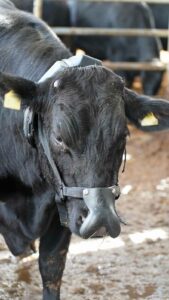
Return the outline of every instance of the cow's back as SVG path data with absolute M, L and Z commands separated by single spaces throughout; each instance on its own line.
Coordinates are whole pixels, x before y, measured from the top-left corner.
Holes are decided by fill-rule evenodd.
M 14 9 L 15 7 L 13 3 L 11 1 L 7 0 L 0 0 L 0 7 L 3 8 L 9 8 L 10 10 L 10 8 Z
M 122 3 L 78 3 L 76 25 L 79 27 L 123 28 L 151 28 L 154 26 L 152 14 L 147 5 L 140 3 L 135 4 L 129 3 L 126 4 Z M 146 60 L 150 60 L 154 57 L 158 58 L 160 46 L 158 39 L 149 37 L 150 38 L 142 37 L 128 37 L 118 36 L 114 37 L 110 36 L 105 37 L 99 36 L 88 37 L 84 36 L 76 38 L 76 47 L 84 49 L 88 53 L 101 59 L 109 59 L 115 61 L 122 60 L 120 61 L 129 60 L 137 61 Z
M 161 4 L 158 3 L 154 4 L 149 4 L 149 5 L 151 9 L 155 20 L 155 24 L 156 28 L 161 29 L 168 29 L 169 25 L 169 4 L 165 4 L 163 3 Z M 161 39 L 164 51 L 165 50 L 167 50 L 168 45 L 167 38 L 162 37 Z
M 2 8 L 0 5 L 0 70 L 9 73 L 31 79 L 35 80 L 39 80 L 45 72 L 54 62 L 63 58 L 70 57 L 70 52 L 66 48 L 50 29 L 44 22 L 36 18 L 31 14 L 16 9 L 12 4 L 6 7 L 2 5 Z
M 43 0 L 42 3 L 42 18 L 51 26 L 70 26 L 70 19 L 69 8 L 67 4 L 68 1 L 66 0 Z M 32 12 L 33 12 L 33 0 L 11 0 L 15 5 L 18 8 L 25 11 Z

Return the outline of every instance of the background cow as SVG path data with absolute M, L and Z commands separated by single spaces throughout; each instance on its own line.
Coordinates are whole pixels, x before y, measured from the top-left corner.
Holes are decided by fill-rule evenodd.
M 69 10 L 68 1 L 66 0 L 43 0 L 43 4 L 42 17 L 50 26 L 71 26 L 70 14 Z M 24 10 L 28 12 L 33 12 L 33 0 L 13 0 L 10 2 L 13 2 L 18 9 Z
M 118 182 L 118 174 L 128 133 L 126 117 L 140 128 L 147 130 L 161 130 L 169 127 L 169 102 L 160 100 L 153 100 L 144 96 L 140 96 L 125 88 L 122 79 L 111 71 L 100 66 L 72 67 L 72 61 L 71 54 L 61 42 L 45 24 L 31 15 L 18 10 L 8 1 L 0 0 L 0 137 L 1 141 L 0 154 L 0 231 L 12 253 L 16 255 L 23 253 L 36 238 L 40 237 L 39 258 L 39 263 L 44 289 L 43 294 L 45 299 L 59 299 L 61 280 L 71 234 L 73 232 L 85 238 L 92 235 L 102 224 L 113 238 L 120 234 L 120 219 L 116 212 L 114 202 L 119 195 L 115 193 Z M 23 128 L 25 114 L 29 107 L 34 117 L 29 125 L 33 126 L 31 140 L 29 134 L 26 138 Z M 62 204 L 62 196 L 56 173 L 57 167 L 69 195 Z M 59 204 L 67 215 L 67 227 L 61 226 L 61 213 Z M 145 120 L 150 112 L 154 122 L 147 127 Z M 58 64 L 63 67 L 53 71 Z M 76 192 L 78 196 L 70 196 L 70 190 L 72 195 Z M 92 209 L 95 213 L 90 217 Z M 83 196 L 79 196 L 83 190 Z M 93 207 L 96 201 L 98 205 Z
M 169 23 L 169 4 L 164 4 L 164 3 L 162 4 L 149 4 L 150 7 L 154 17 L 155 21 L 155 27 L 159 29 L 168 29 Z M 167 38 L 161 38 L 162 45 L 164 50 L 168 50 L 168 47 Z
M 81 48 L 89 54 L 99 58 L 100 59 L 107 59 L 111 61 L 129 61 L 139 62 L 152 61 L 155 59 L 159 60 L 161 47 L 159 38 L 153 37 L 131 37 L 125 36 L 113 37 L 109 36 L 105 37 L 97 36 L 82 36 L 77 38 L 75 43 L 77 48 Z M 81 27 L 93 27 L 116 28 L 154 28 L 154 22 L 152 14 L 147 5 L 140 3 L 136 4 L 126 3 L 128 4 L 120 3 L 82 3 L 77 6 L 77 13 L 76 26 Z M 160 86 L 162 78 L 162 72 L 156 71 L 157 72 L 135 71 L 127 71 L 118 71 L 117 73 L 125 78 L 127 85 L 131 86 L 134 80 L 135 76 L 139 75 L 141 76 L 144 93 L 150 95 L 156 94 Z
M 51 0 L 43 0 L 43 19 L 51 26 L 69 26 L 71 25 L 79 27 L 93 27 L 116 28 L 155 28 L 154 19 L 150 10 L 146 4 L 138 3 L 139 4 L 123 3 L 81 3 L 76 0 L 59 1 Z M 107 36 L 80 36 L 72 39 L 70 44 L 70 39 L 64 39 L 64 43 L 68 41 L 73 49 L 81 48 L 89 54 L 102 60 L 121 61 L 148 62 L 159 59 L 160 55 L 161 44 L 159 39 L 155 37 L 125 37 L 121 36 L 117 37 Z M 118 71 L 118 74 L 124 77 L 128 86 L 131 87 L 135 77 L 139 74 L 141 76 L 144 93 L 148 95 L 152 95 L 156 94 L 160 86 L 163 72 L 159 71 L 125 71 Z M 32 6 L 33 1 L 31 0 L 27 1 L 13 0 L 17 7 L 21 9 L 32 11 L 33 5 Z

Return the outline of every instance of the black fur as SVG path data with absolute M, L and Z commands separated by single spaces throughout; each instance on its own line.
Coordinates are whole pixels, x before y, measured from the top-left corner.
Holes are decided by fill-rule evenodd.
M 86 27 L 121 28 L 151 29 L 155 27 L 154 17 L 155 15 L 156 27 L 168 28 L 168 5 L 150 5 L 153 10 L 153 14 L 146 3 L 83 3 L 77 0 L 73 0 L 69 2 L 69 0 L 43 0 L 43 11 L 42 18 L 51 26 L 69 26 Z M 154 60 L 159 60 L 161 47 L 160 39 L 156 37 L 134 36 L 135 37 L 123 36 L 81 36 L 68 38 L 62 37 L 74 50 L 80 48 L 90 55 L 98 58 L 102 60 L 135 62 L 150 62 Z M 161 71 L 139 71 L 118 70 L 118 74 L 124 77 L 128 86 L 131 87 L 136 76 L 140 76 L 142 81 L 143 89 L 144 93 L 148 95 L 155 95 L 158 91 L 162 80 L 163 72 Z M 33 7 L 33 0 L 12 0 L 17 7 L 24 10 L 32 11 Z M 160 18 L 160 10 L 163 17 L 164 18 Z
M 22 108 L 29 106 L 34 110 L 35 114 L 40 114 L 54 161 L 58 168 L 66 185 L 71 186 L 98 187 L 105 187 L 118 183 L 118 174 L 125 146 L 127 132 L 126 115 L 138 126 L 141 118 L 154 107 L 159 119 L 160 129 L 169 128 L 169 103 L 160 100 L 156 106 L 148 98 L 139 96 L 124 88 L 124 84 L 120 77 L 103 67 L 70 68 L 41 83 L 37 82 L 55 61 L 70 57 L 71 53 L 65 47 L 43 22 L 28 14 L 19 11 L 5 1 L 0 0 L 0 123 L 0 231 L 3 235 L 8 246 L 14 255 L 18 255 L 24 252 L 36 238 L 40 237 L 40 254 L 39 263 L 43 284 L 45 300 L 60 299 L 60 287 L 71 231 L 79 234 L 79 217 L 84 215 L 86 207 L 83 201 L 72 199 L 66 203 L 69 216 L 69 229 L 63 228 L 60 224 L 58 213 L 54 197 L 58 188 L 51 169 L 40 145 L 36 125 L 35 129 L 35 147 L 30 146 L 23 133 L 23 111 L 13 111 L 3 107 L 5 94 L 12 89 L 22 101 Z M 54 81 L 58 81 L 57 87 L 54 87 Z M 163 123 L 164 114 L 167 122 Z M 137 102 L 142 104 L 137 106 Z M 137 117 L 133 118 L 134 113 Z

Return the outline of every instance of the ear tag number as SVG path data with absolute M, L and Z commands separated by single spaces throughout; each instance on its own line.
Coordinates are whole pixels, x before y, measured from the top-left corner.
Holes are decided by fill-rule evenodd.
M 20 110 L 21 108 L 21 100 L 16 93 L 12 90 L 10 91 L 9 92 L 5 94 L 4 99 L 4 105 L 2 105 L 6 108 L 12 109 L 15 110 Z
M 158 120 L 154 115 L 153 113 L 148 113 L 140 122 L 143 127 L 146 126 L 155 126 L 159 124 Z

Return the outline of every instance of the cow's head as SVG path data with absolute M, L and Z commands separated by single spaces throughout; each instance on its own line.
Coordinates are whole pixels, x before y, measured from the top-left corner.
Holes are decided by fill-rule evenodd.
M 122 79 L 111 71 L 100 66 L 91 66 L 87 67 L 68 68 L 39 83 L 35 83 L 22 78 L 11 77 L 7 75 L 1 74 L 0 79 L 0 88 L 2 99 L 8 101 L 9 96 L 13 95 L 14 102 L 19 98 L 23 107 L 29 106 L 34 112 L 40 116 L 42 126 L 45 132 L 52 158 L 59 171 L 66 186 L 71 187 L 84 187 L 83 199 L 72 197 L 68 197 L 65 203 L 68 213 L 69 227 L 72 231 L 84 237 L 88 237 L 95 233 L 97 229 L 105 226 L 108 232 L 112 237 L 116 237 L 120 232 L 120 221 L 115 209 L 115 198 L 118 196 L 111 190 L 106 188 L 118 185 L 118 175 L 126 143 L 126 137 L 128 133 L 127 124 L 127 118 L 139 128 L 151 131 L 165 129 L 169 127 L 169 102 L 162 100 L 153 100 L 147 97 L 139 95 L 125 88 Z M 57 180 L 53 177 L 53 172 L 50 165 L 44 156 L 42 147 L 38 145 L 39 137 L 35 126 L 35 140 L 37 151 L 41 151 L 42 163 L 42 169 L 44 174 L 57 192 L 59 198 L 59 188 L 56 184 Z

